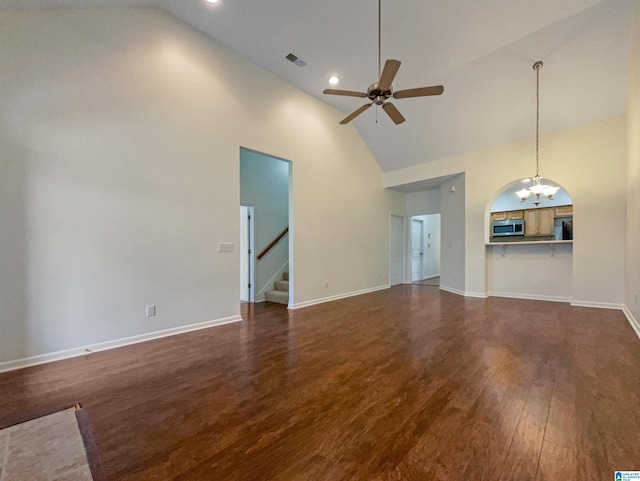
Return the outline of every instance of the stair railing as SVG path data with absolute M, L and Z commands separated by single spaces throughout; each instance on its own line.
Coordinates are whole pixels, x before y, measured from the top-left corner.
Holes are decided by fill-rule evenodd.
M 259 255 L 258 253 L 257 259 L 259 260 L 267 254 L 283 237 L 287 234 L 289 230 L 288 226 L 266 247 Z

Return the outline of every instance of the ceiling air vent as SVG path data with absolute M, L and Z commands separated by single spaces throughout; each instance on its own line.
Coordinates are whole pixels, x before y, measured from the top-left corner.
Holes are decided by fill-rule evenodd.
M 304 67 L 307 63 L 294 54 L 293 53 L 289 53 L 285 58 L 300 67 Z

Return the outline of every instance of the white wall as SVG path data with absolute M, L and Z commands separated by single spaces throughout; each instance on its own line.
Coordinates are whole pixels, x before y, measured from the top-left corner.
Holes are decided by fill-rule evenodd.
M 440 213 L 441 192 L 439 188 L 424 191 L 414 192 L 406 195 L 406 211 L 408 216 L 424 215 Z
M 624 243 L 626 195 L 620 185 L 625 185 L 627 176 L 626 157 L 626 124 L 624 118 L 616 118 L 542 136 L 540 140 L 541 156 L 541 174 L 563 185 L 571 196 L 574 207 L 574 225 L 573 264 L 571 297 L 574 302 L 614 307 L 622 305 L 624 288 Z M 535 149 L 534 138 L 518 142 L 423 164 L 385 174 L 385 186 L 392 187 L 462 171 L 466 172 L 465 237 L 465 291 L 470 295 L 485 295 L 488 291 L 486 283 L 486 252 L 485 241 L 488 237 L 488 230 L 490 205 L 500 189 L 514 180 L 528 176 L 535 165 Z M 443 277 L 445 264 L 444 213 L 443 208 Z M 532 285 L 530 295 L 538 294 Z M 447 194 L 442 187 L 443 202 Z
M 273 289 L 272 279 L 289 260 L 289 243 L 288 235 L 284 236 L 260 261 L 255 258 L 288 226 L 289 218 L 289 162 L 244 149 L 240 149 L 240 199 L 242 204 L 254 206 L 254 240 L 255 248 L 253 253 L 255 270 L 255 283 L 254 287 L 255 301 L 263 301 L 265 288 Z
M 633 38 L 630 59 L 629 82 L 627 110 L 628 157 L 627 164 L 627 198 L 626 221 L 626 245 L 625 304 L 638 323 L 638 332 L 640 336 L 640 1 L 636 1 L 634 21 Z
M 440 288 L 454 292 L 463 293 L 465 289 L 465 271 L 466 267 L 465 240 L 465 201 L 466 195 L 465 180 L 466 174 L 461 174 L 446 181 L 441 184 L 441 271 Z
M 524 298 L 569 302 L 572 295 L 572 244 L 566 244 L 551 246 L 547 244 L 533 245 L 524 245 L 515 243 L 504 248 L 500 246 L 487 246 L 487 293 L 492 296 Z
M 239 243 L 239 146 L 292 160 L 292 213 L 294 300 L 300 302 L 385 285 L 389 274 L 389 212 L 404 214 L 404 195 L 382 189 L 382 172 L 353 126 L 339 126 L 338 121 L 345 115 L 260 69 L 157 10 L 122 10 L 0 11 L 0 175 L 1 190 L 0 225 L 2 245 L 0 295 L 0 362 L 212 320 L 239 315 L 239 253 L 217 253 L 217 242 Z M 157 317 L 145 318 L 145 305 L 157 304 Z

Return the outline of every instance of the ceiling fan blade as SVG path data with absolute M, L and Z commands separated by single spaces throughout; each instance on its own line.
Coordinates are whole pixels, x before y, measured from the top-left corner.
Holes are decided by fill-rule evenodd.
M 393 81 L 401 64 L 399 60 L 388 59 L 385 63 L 380 79 L 378 83 L 378 88 L 383 91 L 390 89 Z
M 444 90 L 444 86 L 431 86 L 429 87 L 424 87 L 411 89 L 407 89 L 394 92 L 393 97 L 397 99 L 426 96 L 441 95 Z
M 340 124 L 346 124 L 362 113 L 373 105 L 373 103 L 369 103 L 364 105 L 352 113 L 340 122 Z
M 414 89 L 399 90 L 393 93 L 393 99 L 406 99 L 410 97 L 427 97 L 431 95 L 441 95 L 445 88 L 441 85 L 435 85 L 432 87 L 421 87 Z
M 338 95 L 354 97 L 359 97 L 364 98 L 368 97 L 368 94 L 363 92 L 350 91 L 346 90 L 330 89 L 326 89 L 322 92 L 325 94 Z
M 405 119 L 395 106 L 391 102 L 387 102 L 382 105 L 382 107 L 387 114 L 396 125 L 401 123 L 405 121 Z

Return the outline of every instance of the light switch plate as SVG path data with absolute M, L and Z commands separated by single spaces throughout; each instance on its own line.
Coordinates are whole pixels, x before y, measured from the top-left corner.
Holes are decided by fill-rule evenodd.
M 219 243 L 218 246 L 218 252 L 233 252 L 234 250 L 234 244 L 232 243 Z

